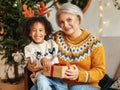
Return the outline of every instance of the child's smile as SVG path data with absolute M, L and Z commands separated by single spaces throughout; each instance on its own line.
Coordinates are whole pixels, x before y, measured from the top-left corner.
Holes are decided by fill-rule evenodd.
M 32 27 L 31 25 L 30 36 L 33 40 L 34 42 L 40 44 L 38 43 L 43 43 L 45 35 L 46 35 L 45 29 L 43 24 L 38 22 L 36 22 Z

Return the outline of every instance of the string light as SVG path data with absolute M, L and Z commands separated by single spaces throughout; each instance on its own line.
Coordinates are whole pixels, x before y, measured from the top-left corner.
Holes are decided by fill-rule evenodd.
M 108 26 L 110 22 L 107 20 L 105 21 L 103 21 L 103 25 L 104 25 Z
M 102 4 L 101 6 L 100 4 L 99 8 L 102 12 L 103 9 Z
M 99 6 L 99 20 L 98 29 L 99 37 L 101 37 L 103 30 L 102 24 L 103 18 L 103 11 L 102 0 L 98 0 Z
M 106 21 L 103 19 L 104 17 L 103 13 L 104 9 L 103 4 L 103 0 L 98 0 L 99 6 L 99 18 L 98 31 L 98 36 L 101 37 L 103 33 L 104 29 L 103 30 L 103 26 L 109 26 L 109 22 L 110 24 L 109 20 L 106 20 Z M 109 0 L 107 2 L 106 0 L 104 6 L 106 7 L 110 6 L 110 4 Z
M 110 2 L 107 2 L 105 6 L 110 6 Z

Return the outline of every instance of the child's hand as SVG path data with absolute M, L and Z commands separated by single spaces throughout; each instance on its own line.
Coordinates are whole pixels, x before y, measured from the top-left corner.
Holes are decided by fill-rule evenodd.
M 28 70 L 30 70 L 32 72 L 36 72 L 40 70 L 39 68 L 35 68 L 36 64 L 32 63 L 31 60 L 28 60 L 28 62 L 27 66 Z
M 30 76 L 31 78 L 35 78 L 36 74 L 34 71 Z
M 51 61 L 47 58 L 43 58 L 41 59 L 41 63 L 42 65 L 44 70 L 46 71 L 50 71 L 51 65 L 52 65 Z

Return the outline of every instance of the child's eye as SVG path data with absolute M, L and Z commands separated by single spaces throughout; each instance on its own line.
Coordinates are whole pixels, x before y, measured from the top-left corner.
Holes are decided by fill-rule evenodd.
M 36 30 L 34 29 L 32 29 L 31 32 L 36 32 Z
M 38 30 L 41 32 L 44 30 L 40 29 Z

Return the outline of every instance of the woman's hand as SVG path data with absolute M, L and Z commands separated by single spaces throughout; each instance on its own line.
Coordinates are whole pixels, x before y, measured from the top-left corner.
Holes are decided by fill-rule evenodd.
M 51 61 L 47 58 L 43 58 L 41 59 L 41 63 L 42 65 L 44 70 L 46 71 L 50 71 L 51 65 L 52 65 Z
M 79 71 L 76 65 L 71 65 L 70 68 L 72 69 L 67 69 L 65 73 L 65 79 L 74 80 L 78 79 L 79 73 Z

